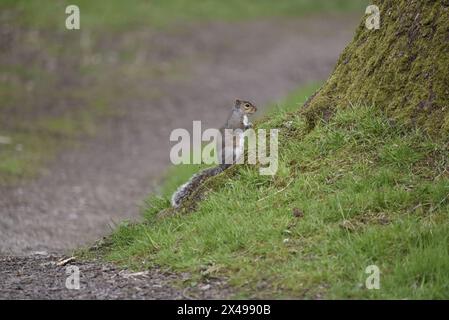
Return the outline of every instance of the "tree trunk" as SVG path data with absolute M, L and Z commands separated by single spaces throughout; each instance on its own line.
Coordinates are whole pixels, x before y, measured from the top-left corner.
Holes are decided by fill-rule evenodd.
M 445 136 L 449 135 L 449 0 L 378 0 L 373 2 L 379 9 L 380 22 L 379 29 L 370 29 L 365 25 L 371 14 L 364 16 L 357 30 L 354 38 L 341 55 L 333 73 L 323 86 L 307 103 L 303 111 L 312 127 L 318 118 L 328 117 L 338 108 L 353 104 L 373 104 L 385 111 L 387 115 L 409 125 L 417 126 L 434 135 Z

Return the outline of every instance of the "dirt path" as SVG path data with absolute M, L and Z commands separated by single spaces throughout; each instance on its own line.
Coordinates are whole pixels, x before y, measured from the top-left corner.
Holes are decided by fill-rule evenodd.
M 154 269 L 144 272 L 133 272 L 120 269 L 113 265 L 91 261 L 75 261 L 65 265 L 57 265 L 66 258 L 60 255 L 36 254 L 23 257 L 0 257 L 0 299 L 110 299 L 214 299 L 227 297 L 231 292 L 224 279 L 209 279 L 191 286 L 181 287 L 172 284 L 177 281 L 183 283 L 187 282 L 192 278 L 189 273 L 175 274 L 159 269 Z M 76 267 L 79 272 L 79 287 L 72 286 L 76 283 L 70 280 L 66 288 L 67 279 L 74 271 L 68 267 Z
M 157 80 L 152 78 L 137 84 L 142 90 L 156 88 L 161 93 L 150 102 L 137 98 L 127 101 L 125 116 L 107 123 L 102 133 L 79 148 L 62 153 L 53 166 L 38 179 L 20 187 L 0 189 L 0 253 L 5 257 L 0 260 L 0 297 L 25 297 L 10 287 L 14 283 L 24 281 L 38 281 L 30 273 L 33 268 L 42 269 L 42 262 L 54 270 L 51 257 L 31 256 L 20 258 L 6 258 L 7 255 L 27 255 L 36 251 L 61 252 L 91 243 L 108 232 L 111 224 L 126 219 L 137 219 L 139 215 L 138 205 L 151 190 L 169 164 L 169 133 L 176 128 L 191 128 L 193 120 L 203 120 L 203 127 L 216 127 L 221 125 L 233 100 L 238 97 L 255 101 L 258 106 L 277 100 L 302 84 L 324 79 L 330 72 L 340 52 L 351 37 L 358 18 L 341 16 L 298 20 L 286 22 L 264 21 L 229 24 L 217 23 L 189 27 L 164 34 L 149 35 L 149 45 L 154 49 L 148 63 L 162 62 L 167 58 L 189 61 L 188 72 L 180 77 Z M 67 297 L 55 290 L 55 294 L 37 292 L 33 297 Z M 164 287 L 168 280 L 159 276 L 159 285 Z M 145 291 L 148 297 L 160 297 L 152 291 Z M 23 265 L 23 273 L 17 274 L 16 265 Z M 91 297 L 105 297 L 96 292 Z M 28 272 L 30 278 L 20 278 Z

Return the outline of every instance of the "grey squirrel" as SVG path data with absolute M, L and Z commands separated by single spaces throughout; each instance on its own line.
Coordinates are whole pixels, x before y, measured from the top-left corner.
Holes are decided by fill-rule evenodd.
M 237 99 L 230 115 L 225 125 L 220 130 L 222 139 L 217 139 L 217 145 L 216 152 L 219 165 L 215 167 L 205 169 L 193 175 L 188 182 L 180 186 L 172 196 L 171 201 L 173 207 L 178 208 L 184 199 L 191 195 L 201 184 L 205 179 L 219 174 L 236 162 L 243 154 L 244 145 L 243 132 L 252 126 L 248 119 L 248 115 L 255 113 L 257 108 L 252 102 Z M 226 129 L 232 129 L 233 135 L 224 134 Z M 228 149 L 232 147 L 232 151 Z

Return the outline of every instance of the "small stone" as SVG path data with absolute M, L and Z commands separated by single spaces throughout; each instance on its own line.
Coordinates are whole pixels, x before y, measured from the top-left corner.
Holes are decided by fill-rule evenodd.
M 207 284 L 200 287 L 200 289 L 204 291 L 208 290 L 212 287 L 211 286 L 210 284 Z
M 303 210 L 302 212 L 299 208 L 295 208 L 294 207 L 293 212 L 294 217 L 300 218 L 304 217 L 304 215 Z
M 31 255 L 35 255 L 46 256 L 48 255 L 48 252 L 46 251 L 36 251 L 31 253 L 33 254 Z

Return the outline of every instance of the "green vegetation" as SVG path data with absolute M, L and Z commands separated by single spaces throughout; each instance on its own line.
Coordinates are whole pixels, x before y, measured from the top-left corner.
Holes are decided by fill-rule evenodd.
M 186 63 L 182 61 L 169 61 L 161 68 L 159 63 L 145 60 L 145 65 L 139 64 L 142 56 L 151 56 L 151 46 L 145 37 L 136 30 L 148 27 L 167 27 L 208 20 L 244 20 L 263 17 L 295 16 L 313 12 L 324 12 L 361 10 L 363 1 L 355 0 L 330 1 L 326 0 L 242 1 L 220 1 L 206 0 L 191 2 L 180 0 L 146 1 L 142 0 L 128 1 L 116 0 L 102 1 L 80 0 L 75 1 L 1 0 L 0 5 L 0 23 L 7 36 L 1 38 L 2 50 L 0 54 L 0 136 L 10 138 L 11 144 L 0 144 L 0 185 L 8 184 L 34 176 L 62 147 L 70 145 L 83 137 L 95 134 L 99 120 L 118 113 L 124 103 L 129 103 L 131 99 L 151 100 L 159 93 L 138 85 L 152 77 L 177 76 L 180 70 L 185 74 Z M 68 32 L 65 28 L 65 7 L 70 4 L 78 4 L 81 11 L 81 31 Z
M 14 7 L 20 14 L 21 23 L 27 26 L 63 30 L 65 26 L 65 9 L 67 5 L 74 4 L 80 6 L 83 27 L 103 30 L 120 29 L 141 26 L 162 27 L 191 22 L 223 20 L 230 21 L 269 17 L 292 17 L 317 12 L 328 12 L 357 11 L 362 12 L 368 2 L 363 0 L 282 0 L 278 1 L 264 0 L 249 0 L 245 1 L 235 0 L 222 1 L 212 0 L 201 0 L 192 2 L 183 0 L 154 0 L 150 1 L 142 0 L 127 1 L 115 0 L 101 1 L 79 0 L 71 1 L 67 0 L 59 1 L 19 0 L 3 0 L 0 5 L 0 9 Z
M 70 146 L 75 147 L 80 138 L 88 136 L 93 136 L 97 131 L 96 120 L 107 115 L 113 115 L 112 111 L 108 111 L 91 105 L 87 105 L 85 110 L 74 112 L 67 112 L 63 115 L 59 116 L 42 116 L 34 120 L 24 119 L 15 119 L 14 127 L 4 125 L 0 133 L 9 138 L 10 143 L 6 144 L 0 144 L 0 185 L 8 185 L 13 184 L 24 178 L 34 177 L 42 166 L 53 158 L 58 150 L 63 146 Z
M 368 30 L 363 19 L 352 42 L 344 50 L 333 74 L 310 104 L 308 115 L 309 124 L 313 126 L 314 121 L 324 115 L 333 113 L 338 106 L 361 102 L 379 106 L 390 116 L 412 127 L 417 125 L 433 135 L 449 135 L 449 110 L 447 101 L 449 94 L 449 43 L 448 39 L 449 25 L 449 10 L 447 2 L 426 0 L 417 2 L 402 1 L 372 1 L 380 7 L 381 17 L 381 26 L 379 30 Z
M 313 129 L 309 128 L 306 115 L 296 111 L 300 90 L 257 124 L 257 128 L 281 128 L 279 140 L 279 170 L 275 176 L 259 176 L 257 166 L 241 165 L 207 181 L 201 190 L 205 196 L 193 212 L 158 219 L 157 213 L 169 207 L 169 194 L 190 175 L 191 168 L 177 167 L 171 172 L 162 197 L 150 197 L 145 213 L 145 222 L 141 224 L 124 223 L 110 237 L 101 251 L 104 258 L 136 269 L 145 269 L 156 265 L 170 268 L 175 271 L 191 271 L 198 277 L 228 277 L 239 297 L 354 298 L 448 298 L 449 284 L 449 139 L 433 139 L 418 129 L 411 129 L 389 118 L 377 107 L 362 105 L 343 105 L 329 121 L 319 120 Z M 365 289 L 365 267 L 376 264 L 381 270 L 380 290 Z M 195 285 L 195 278 L 182 285 Z
M 195 164 L 191 164 L 189 165 L 180 165 L 170 168 L 165 177 L 164 182 L 158 193 L 164 197 L 169 198 L 176 189 L 185 182 L 195 173 L 202 169 L 206 168 L 208 166 Z M 298 104 L 303 104 L 309 96 L 319 88 L 321 84 L 315 83 L 310 83 L 293 92 L 289 97 L 287 101 L 283 101 L 268 107 L 268 109 L 280 115 L 283 115 L 290 111 L 294 111 L 297 107 Z
M 32 59 L 24 61 L 20 66 L 11 63 L 16 54 L 27 54 L 37 49 L 37 43 L 23 43 L 7 49 L 0 58 L 1 85 L 0 94 L 0 111 L 2 115 L 0 119 L 0 136 L 7 137 L 10 143 L 6 144 L 0 144 L 0 185 L 13 184 L 23 178 L 33 177 L 46 162 L 50 161 L 61 147 L 73 146 L 80 138 L 94 135 L 97 131 L 97 122 L 99 118 L 119 114 L 110 107 L 113 96 L 110 94 L 106 96 L 104 87 L 105 83 L 92 85 L 93 74 L 89 76 L 90 86 L 79 81 L 80 76 L 76 66 L 60 72 L 50 72 L 44 67 L 45 61 L 51 61 L 56 64 L 70 61 L 69 56 L 63 53 L 59 55 L 43 50 Z M 65 86 L 68 79 L 73 83 L 69 88 Z M 43 42 L 47 44 L 48 39 L 41 38 Z M 83 77 L 87 83 L 88 75 Z
M 234 166 L 223 173 L 206 181 L 177 213 L 169 208 L 169 195 L 199 167 L 177 167 L 172 170 L 160 197 L 150 196 L 144 213 L 145 221 L 139 224 L 123 223 L 107 240 L 98 252 L 106 259 L 137 269 L 161 266 L 177 271 L 189 271 L 197 277 L 227 277 L 236 290 L 236 297 L 269 298 L 343 298 L 438 299 L 449 298 L 449 148 L 447 99 L 448 8 L 442 1 L 409 2 L 401 1 L 378 1 L 382 14 L 380 30 L 367 30 L 362 22 L 353 41 L 344 51 L 333 74 L 301 109 L 296 95 L 284 102 L 256 124 L 258 128 L 280 128 L 279 147 L 279 168 L 275 176 L 260 176 L 257 166 L 244 165 Z M 371 265 L 377 265 L 381 272 L 379 291 L 365 288 L 366 268 Z M 194 285 L 198 279 L 192 278 L 181 285 Z

